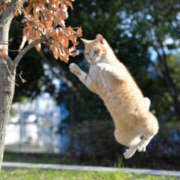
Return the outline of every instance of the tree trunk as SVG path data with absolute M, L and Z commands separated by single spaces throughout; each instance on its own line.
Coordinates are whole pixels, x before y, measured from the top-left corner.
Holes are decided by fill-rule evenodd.
M 2 49 L 6 49 L 5 50 L 7 56 L 5 57 L 1 57 L 0 55 L 0 170 L 1 168 L 3 159 L 4 147 L 5 136 L 6 128 L 8 121 L 9 117 L 9 113 L 11 106 L 14 93 L 16 68 L 11 61 L 7 59 L 8 55 L 9 30 L 10 26 L 10 25 L 13 18 L 13 8 L 9 8 L 11 9 L 7 9 L 6 13 L 2 17 L 2 19 L 0 19 L 0 43 L 1 41 L 0 48 L 0 54 Z
M 164 51 L 163 52 L 164 71 L 164 75 L 165 75 L 164 77 L 166 81 L 168 86 L 169 86 L 171 96 L 172 96 L 174 104 L 174 108 L 176 113 L 179 119 L 180 117 L 180 102 L 178 97 L 179 95 L 176 85 L 173 80 L 173 78 L 172 78 L 168 67 L 167 60 L 167 56 L 166 56 Z
M 6 65 L 3 61 L 5 60 L 1 59 L 0 60 L 0 167 L 1 169 L 3 159 L 4 147 L 5 134 L 6 128 L 8 121 L 9 117 L 9 113 L 11 106 L 14 92 L 15 82 L 15 71 L 11 74 L 8 73 Z
M 162 72 L 164 76 L 164 78 L 168 87 L 169 91 L 174 103 L 174 106 L 175 112 L 178 118 L 180 118 L 180 102 L 178 96 L 179 96 L 179 92 L 178 91 L 175 83 L 174 82 L 172 77 L 171 76 L 169 69 L 167 60 L 167 56 L 164 50 L 162 43 L 160 43 L 160 47 L 162 52 L 162 56 L 158 51 L 156 51 L 158 55 L 158 57 L 162 67 Z

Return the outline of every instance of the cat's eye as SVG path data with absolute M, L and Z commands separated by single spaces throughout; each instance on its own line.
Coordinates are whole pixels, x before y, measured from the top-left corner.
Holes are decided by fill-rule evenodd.
M 95 52 L 95 54 L 99 54 L 99 49 L 97 49 L 93 52 Z

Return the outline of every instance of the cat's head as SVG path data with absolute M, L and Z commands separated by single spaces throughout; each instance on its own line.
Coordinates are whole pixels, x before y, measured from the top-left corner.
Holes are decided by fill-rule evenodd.
M 94 64 L 98 62 L 99 61 L 100 61 L 105 58 L 106 54 L 107 54 L 108 44 L 107 42 L 101 34 L 98 34 L 94 40 L 87 40 L 82 38 L 83 44 L 84 42 L 85 48 L 84 53 L 85 57 L 90 64 Z

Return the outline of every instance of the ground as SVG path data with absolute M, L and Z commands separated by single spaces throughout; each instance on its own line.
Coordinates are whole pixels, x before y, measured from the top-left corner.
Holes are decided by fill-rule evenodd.
M 1 175 L 1 180 L 68 180 L 66 179 L 71 180 L 176 180 L 179 178 L 171 177 L 158 176 L 142 175 L 122 174 L 123 173 L 117 172 L 84 172 L 64 171 L 58 171 L 42 170 L 36 169 L 26 170 L 22 170 L 19 169 L 15 170 L 2 170 Z

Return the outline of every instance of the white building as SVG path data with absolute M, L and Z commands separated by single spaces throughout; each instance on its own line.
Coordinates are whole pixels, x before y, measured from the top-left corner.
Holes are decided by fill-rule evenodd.
M 12 109 L 15 111 L 15 116 L 11 116 L 9 123 L 6 130 L 6 136 L 5 140 L 6 150 L 11 151 L 37 152 L 53 152 L 57 153 L 61 151 L 59 150 L 60 144 L 60 135 L 56 133 L 59 127 L 61 118 L 60 113 L 60 107 L 58 107 L 53 99 L 47 94 L 44 94 L 32 101 L 27 102 L 22 104 L 18 103 L 14 104 Z

